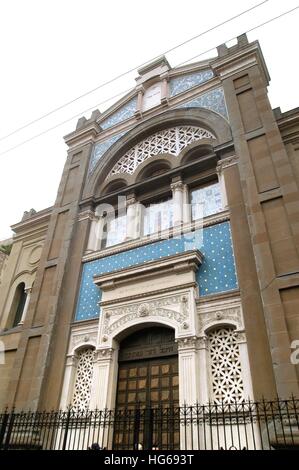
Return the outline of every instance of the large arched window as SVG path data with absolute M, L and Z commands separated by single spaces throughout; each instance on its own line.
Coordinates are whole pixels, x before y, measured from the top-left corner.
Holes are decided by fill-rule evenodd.
M 24 311 L 26 300 L 27 295 L 25 289 L 25 284 L 26 283 L 22 282 L 17 286 L 15 293 L 12 305 L 10 319 L 11 317 L 11 325 L 9 326 L 13 327 L 17 326 L 20 322 Z

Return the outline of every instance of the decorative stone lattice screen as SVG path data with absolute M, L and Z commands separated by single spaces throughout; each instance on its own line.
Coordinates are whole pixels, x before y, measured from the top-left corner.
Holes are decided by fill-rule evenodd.
M 72 405 L 75 411 L 83 411 L 88 409 L 90 400 L 91 390 L 91 384 L 93 372 L 93 368 L 94 350 L 90 348 L 87 348 L 80 351 L 78 359 L 76 375 Z
M 235 403 L 235 401 L 241 401 L 244 397 L 244 392 L 239 351 L 239 346 L 237 342 L 237 335 L 234 329 L 229 327 L 225 327 L 211 331 L 208 336 L 209 340 L 209 345 L 210 365 L 213 399 L 214 403 Z
M 178 156 L 182 149 L 191 143 L 206 138 L 211 139 L 215 139 L 215 136 L 207 130 L 202 128 L 189 126 L 182 126 L 167 129 L 154 134 L 148 137 L 129 150 L 126 154 L 122 156 L 118 162 L 114 166 L 107 177 L 108 179 L 111 175 L 126 173 L 133 174 L 137 167 L 147 159 L 158 154 L 170 154 L 174 156 Z

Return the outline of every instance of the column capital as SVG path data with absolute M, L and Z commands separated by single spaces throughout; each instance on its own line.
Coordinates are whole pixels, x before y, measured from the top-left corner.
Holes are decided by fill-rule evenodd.
M 98 363 L 103 361 L 107 361 L 107 360 L 111 361 L 113 357 L 114 349 L 115 348 L 100 348 L 102 349 L 97 349 L 95 352 L 94 359 L 94 363 Z
M 69 354 L 71 355 L 67 355 L 66 360 L 66 366 L 69 366 L 76 367 L 78 362 L 78 357 L 74 354 Z
M 145 90 L 144 86 L 141 84 L 136 86 L 136 91 L 139 93 L 144 94 Z
M 178 344 L 178 350 L 181 351 L 187 350 L 194 349 L 197 347 L 198 338 L 195 336 L 187 336 L 189 337 L 185 337 L 177 338 L 176 341 Z
M 27 295 L 31 294 L 32 290 L 32 286 L 28 287 L 27 286 L 24 290 L 24 291 Z
M 237 164 L 239 159 L 238 159 L 237 155 L 234 155 L 227 157 L 218 161 L 216 169 L 217 173 L 220 174 L 223 170 L 236 164 Z
M 245 343 L 247 342 L 246 337 L 246 335 L 245 330 L 236 330 L 236 339 L 238 344 Z
M 138 202 L 135 196 L 134 195 L 130 195 L 126 200 L 126 205 L 127 207 L 131 205 L 136 204 Z
M 175 181 L 170 184 L 171 189 L 174 191 L 184 191 L 186 187 L 186 183 L 185 185 L 181 180 L 177 180 L 179 181 Z
M 207 335 L 203 335 L 198 338 L 198 343 L 199 349 L 206 349 L 207 351 L 208 347 L 208 339 Z

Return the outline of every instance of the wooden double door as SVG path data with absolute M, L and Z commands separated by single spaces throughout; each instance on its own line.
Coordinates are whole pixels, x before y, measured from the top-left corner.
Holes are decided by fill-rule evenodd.
M 116 413 L 114 431 L 114 448 L 121 450 L 136 449 L 140 448 L 145 449 L 159 448 L 159 450 L 166 449 L 177 449 L 179 445 L 179 424 L 178 420 L 179 386 L 177 349 L 172 330 L 157 327 L 138 332 L 125 340 L 120 346 L 118 381 L 116 401 Z

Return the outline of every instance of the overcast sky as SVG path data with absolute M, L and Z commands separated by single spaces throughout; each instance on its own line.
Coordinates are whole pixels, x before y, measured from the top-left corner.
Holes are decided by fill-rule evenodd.
M 49 111 L 96 87 L 106 80 L 147 61 L 180 43 L 258 3 L 263 0 L 211 0 L 207 1 L 193 0 L 110 1 L 88 0 L 83 1 L 71 0 L 9 0 L 0 4 L 1 77 L 0 96 L 0 138 Z M 20 220 L 24 211 L 33 208 L 40 211 L 54 203 L 66 155 L 66 147 L 62 137 L 74 130 L 78 117 L 34 140 L 0 156 L 0 240 L 9 237 L 12 233 L 9 226 Z M 259 39 L 271 77 L 269 96 L 273 108 L 280 106 L 283 112 L 299 106 L 299 86 L 298 37 L 299 10 L 248 34 L 250 41 Z M 206 50 L 214 47 L 268 19 L 296 6 L 299 0 L 269 1 L 255 10 L 167 55 L 170 65 L 174 66 Z M 97 104 L 114 95 L 134 86 L 137 73 L 133 72 L 39 122 L 0 142 L 0 153 L 91 107 L 98 108 Z M 107 109 L 107 104 L 99 106 L 100 111 Z

